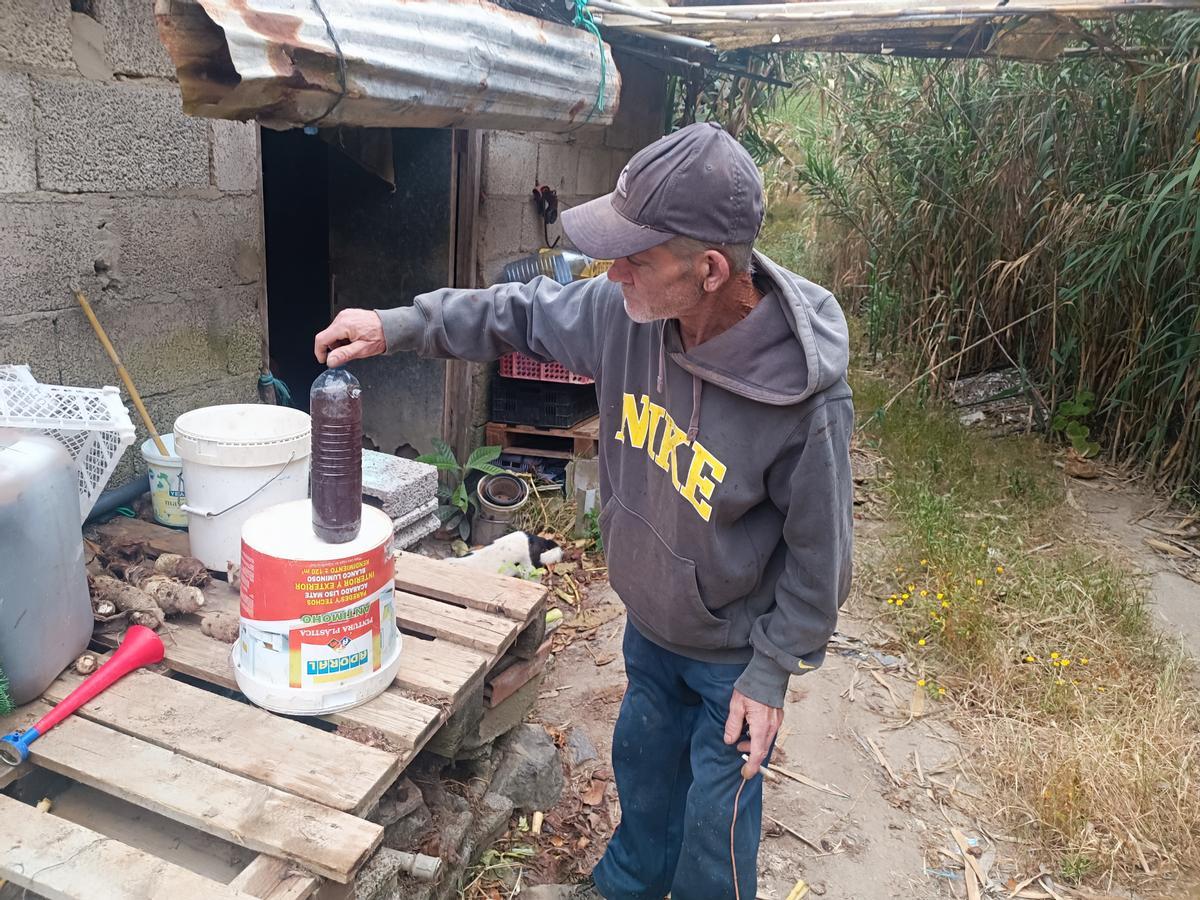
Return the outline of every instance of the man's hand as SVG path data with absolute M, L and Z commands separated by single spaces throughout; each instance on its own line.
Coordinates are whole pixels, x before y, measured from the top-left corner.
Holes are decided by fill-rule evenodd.
M 744 770 L 757 773 L 783 721 L 784 710 L 766 705 L 747 697 L 735 689 L 732 694 L 728 718 L 725 726 L 724 737 L 725 744 L 734 744 L 748 727 L 751 739 L 739 743 L 737 749 L 748 754 L 748 761 Z
M 359 309 L 347 309 L 338 313 L 331 325 L 316 335 L 314 349 L 316 359 L 332 368 L 342 366 L 354 359 L 366 358 L 386 353 L 386 343 L 380 316 L 375 311 Z

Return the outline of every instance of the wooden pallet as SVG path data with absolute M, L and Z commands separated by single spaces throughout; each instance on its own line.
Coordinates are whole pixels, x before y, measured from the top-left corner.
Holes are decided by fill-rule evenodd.
M 591 458 L 597 455 L 599 442 L 599 417 L 595 416 L 568 429 L 544 428 L 515 424 L 489 422 L 485 426 L 485 444 L 501 446 L 506 452 L 523 455 L 565 459 L 580 458 Z
M 224 884 L 147 851 L 9 798 L 0 797 L 0 815 L 19 842 L 0 859 L 0 876 L 22 887 L 51 897 L 149 897 L 173 891 L 185 896 L 301 898 L 315 892 L 322 878 L 347 885 L 382 840 L 384 829 L 364 818 L 446 719 L 475 691 L 483 691 L 483 677 L 535 617 L 544 614 L 545 589 L 525 581 L 447 567 L 422 557 L 401 553 L 396 562 L 397 618 L 404 634 L 400 670 L 392 687 L 360 707 L 311 721 L 278 716 L 248 704 L 236 691 L 228 646 L 200 633 L 198 617 L 176 618 L 164 632 L 164 673 L 141 671 L 130 674 L 32 746 L 31 763 L 166 819 L 259 855 L 235 878 Z M 128 518 L 100 527 L 106 538 L 145 540 L 156 552 L 187 552 L 186 534 Z M 69 693 L 81 678 L 66 672 L 39 699 L 0 721 L 3 732 L 26 726 Z M 238 594 L 222 581 L 205 588 L 206 610 L 238 611 Z M 365 727 L 377 746 L 369 746 L 332 731 L 332 726 Z M 100 894 L 95 887 L 110 875 L 112 891 Z M 100 644 L 114 646 L 112 637 L 100 637 Z

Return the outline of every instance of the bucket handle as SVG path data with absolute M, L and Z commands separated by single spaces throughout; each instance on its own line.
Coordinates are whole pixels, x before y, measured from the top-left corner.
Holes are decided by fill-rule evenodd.
M 280 469 L 273 476 L 247 496 L 222 510 L 217 512 L 202 510 L 183 504 L 180 508 L 185 512 L 207 518 L 215 518 L 225 514 L 248 501 L 260 493 L 283 474 L 296 457 L 294 450 Z

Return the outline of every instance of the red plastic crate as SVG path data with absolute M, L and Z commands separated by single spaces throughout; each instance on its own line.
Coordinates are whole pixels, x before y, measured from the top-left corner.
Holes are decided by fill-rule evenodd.
M 502 376 L 519 379 L 584 385 L 593 383 L 593 379 L 572 373 L 557 362 L 543 363 L 518 353 L 509 353 L 500 358 L 499 372 Z

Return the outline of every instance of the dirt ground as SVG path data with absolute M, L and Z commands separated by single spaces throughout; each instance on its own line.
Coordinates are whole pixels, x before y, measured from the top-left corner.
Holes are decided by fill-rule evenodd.
M 952 832 L 965 839 L 968 851 L 993 879 L 1010 885 L 1036 873 L 1018 868 L 1022 847 L 982 818 L 975 787 L 964 776 L 961 763 L 973 750 L 953 727 L 954 705 L 917 698 L 916 680 L 906 661 L 886 653 L 887 636 L 874 626 L 867 611 L 878 606 L 854 593 L 847 604 L 824 668 L 792 681 L 774 763 L 839 793 L 830 793 L 783 777 L 766 783 L 764 833 L 759 860 L 759 897 L 783 900 L 799 879 L 809 884 L 812 896 L 843 900 L 921 900 L 967 896 L 962 873 L 964 855 Z M 617 598 L 606 584 L 594 584 L 583 602 L 582 623 L 603 623 L 573 632 L 575 638 L 557 651 L 533 717 L 561 736 L 582 728 L 600 757 L 569 781 L 561 816 L 588 812 L 596 834 L 578 865 L 582 870 L 598 856 L 617 811 L 608 766 L 612 732 L 625 682 L 620 647 L 625 622 Z M 1086 526 L 1111 542 L 1149 577 L 1157 616 L 1200 658 L 1200 586 L 1176 570 L 1178 563 L 1145 545 L 1155 518 L 1137 519 L 1160 508 L 1158 499 L 1112 480 L 1072 483 L 1068 500 Z M 882 523 L 865 519 L 857 523 L 858 554 L 878 552 Z M 1163 895 L 1113 891 L 1110 896 L 1200 898 L 1200 889 L 1176 884 Z M 590 804 L 598 785 L 604 789 L 604 802 Z M 579 800 L 591 787 L 593 796 Z

